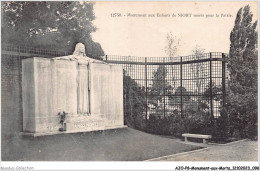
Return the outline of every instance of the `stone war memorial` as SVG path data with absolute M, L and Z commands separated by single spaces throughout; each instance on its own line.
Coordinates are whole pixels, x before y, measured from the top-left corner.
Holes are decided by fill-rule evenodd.
M 53 58 L 47 58 L 35 57 L 22 60 L 22 85 L 23 107 L 23 134 L 36 136 L 60 133 L 84 132 L 109 129 L 120 128 L 124 127 L 123 108 L 123 70 L 121 66 L 112 65 L 104 62 L 87 57 L 85 51 L 85 47 L 82 43 L 78 43 L 75 48 L 73 55 Z

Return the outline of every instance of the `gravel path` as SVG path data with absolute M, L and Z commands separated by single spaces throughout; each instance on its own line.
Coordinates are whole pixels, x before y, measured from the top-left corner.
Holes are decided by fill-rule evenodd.
M 165 161 L 258 161 L 258 143 L 257 141 L 245 140 L 241 140 L 243 141 L 234 142 L 229 144 L 223 145 L 216 145 L 218 144 L 211 145 L 207 145 L 206 144 L 207 148 L 199 151 L 181 155 L 176 155 L 166 156 L 162 158 L 156 160 Z M 191 144 L 193 143 L 188 143 Z

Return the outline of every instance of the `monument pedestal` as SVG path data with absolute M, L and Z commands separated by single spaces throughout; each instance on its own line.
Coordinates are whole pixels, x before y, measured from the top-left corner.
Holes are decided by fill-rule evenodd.
M 62 126 L 58 113 L 64 111 L 68 114 L 65 120 L 66 124 L 66 131 L 62 132 L 63 133 L 80 132 L 85 132 L 99 130 L 105 130 L 111 128 L 119 128 L 124 127 L 123 122 L 123 72 L 122 67 L 118 66 L 100 63 L 89 63 L 87 67 L 82 67 L 75 61 L 50 59 L 35 57 L 22 60 L 23 114 L 23 131 L 26 134 L 45 135 L 50 134 L 61 133 L 59 130 Z M 79 85 L 79 77 L 83 75 L 85 80 L 86 73 L 87 73 L 89 78 L 88 85 L 86 89 L 88 94 L 80 97 L 81 99 L 80 104 L 84 102 L 85 107 L 89 102 L 89 114 L 82 114 L 78 113 L 79 107 L 79 93 L 83 91 L 81 85 L 86 85 L 86 83 Z

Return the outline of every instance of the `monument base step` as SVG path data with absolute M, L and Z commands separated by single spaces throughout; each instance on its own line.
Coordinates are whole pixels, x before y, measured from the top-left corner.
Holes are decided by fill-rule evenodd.
M 52 135 L 65 134 L 76 133 L 87 132 L 102 131 L 114 129 L 126 128 L 128 126 L 124 125 L 120 125 L 122 126 L 111 126 L 107 127 L 104 129 L 100 129 L 88 131 L 78 130 L 79 131 L 74 130 L 72 131 L 68 131 L 60 132 L 62 131 L 54 132 L 41 132 L 37 133 L 21 132 L 18 134 L 21 136 L 25 136 L 36 137 L 43 136 Z

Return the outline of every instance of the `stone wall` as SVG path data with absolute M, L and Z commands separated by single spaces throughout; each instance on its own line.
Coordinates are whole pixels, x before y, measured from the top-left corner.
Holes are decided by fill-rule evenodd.
M 23 132 L 36 133 L 40 133 L 59 132 L 59 128 L 63 127 L 59 122 L 58 112 L 64 112 L 69 113 L 66 120 L 67 132 L 80 132 L 98 130 L 103 130 L 111 128 L 122 127 L 123 125 L 123 71 L 121 66 L 102 63 L 90 63 L 89 67 L 85 68 L 74 61 L 64 60 L 56 60 L 37 57 L 22 60 L 22 74 L 23 106 Z M 90 101 L 89 106 L 90 110 L 89 114 L 78 112 L 79 106 L 88 108 L 87 105 L 82 106 L 78 99 L 86 95 L 83 100 Z M 89 70 L 89 74 L 84 74 L 86 69 Z M 88 97 L 88 90 L 90 93 L 90 100 Z M 82 89 L 82 92 L 79 93 L 78 89 Z M 90 83 L 90 92 L 88 86 Z
M 11 153 L 15 153 L 14 149 L 19 148 L 20 139 L 19 134 L 22 130 L 23 125 L 22 112 L 22 106 L 21 83 L 21 64 L 18 56 L 5 55 L 3 53 L 1 56 L 1 141 L 1 145 L 2 157 Z
M 123 75 L 121 66 L 109 65 L 102 65 L 93 63 L 90 65 L 91 77 L 91 89 L 90 87 L 91 93 L 91 112 L 93 115 L 97 115 L 101 114 L 101 117 L 107 120 L 107 126 L 114 125 L 123 125 Z

